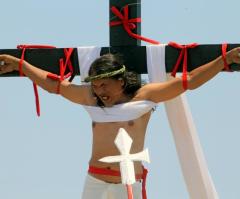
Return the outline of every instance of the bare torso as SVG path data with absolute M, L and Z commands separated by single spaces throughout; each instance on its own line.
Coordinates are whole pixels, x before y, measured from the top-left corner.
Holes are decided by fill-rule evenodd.
M 114 143 L 114 141 L 120 128 L 124 128 L 128 132 L 129 136 L 133 139 L 133 141 L 131 149 L 131 153 L 135 153 L 139 152 L 143 150 L 146 131 L 147 125 L 149 121 L 152 111 L 149 112 L 136 119 L 128 121 L 122 122 L 103 122 L 105 123 L 92 122 L 93 141 L 92 142 L 92 152 L 89 164 L 91 166 L 108 169 L 116 170 L 120 171 L 119 164 L 113 163 L 110 164 L 101 162 L 98 160 L 104 157 L 109 156 L 119 155 L 120 153 Z M 97 178 L 104 181 L 114 183 L 120 183 L 122 178 L 118 177 L 95 174 L 90 174 Z M 142 166 L 141 162 L 134 162 L 135 170 L 135 174 L 142 174 Z M 89 105 L 96 106 L 96 102 L 90 98 Z M 137 97 L 133 97 L 130 101 L 142 100 Z
M 132 148 L 131 149 L 131 153 L 136 153 L 142 151 L 144 146 L 144 141 L 146 132 L 146 128 L 151 114 L 151 112 L 149 112 L 137 119 L 125 122 L 119 122 L 97 123 L 93 122 L 92 128 L 93 130 L 93 136 L 92 155 L 89 164 L 96 167 L 117 170 L 119 170 L 119 164 L 109 164 L 98 161 L 100 159 L 107 156 L 117 155 L 120 153 L 114 143 L 114 140 L 118 132 L 119 128 L 124 128 L 128 133 L 133 140 Z M 101 175 L 92 174 L 97 178 L 108 182 L 112 182 L 117 183 L 121 182 L 120 177 L 116 177 Z M 142 174 L 142 166 L 141 162 L 135 162 L 135 174 Z

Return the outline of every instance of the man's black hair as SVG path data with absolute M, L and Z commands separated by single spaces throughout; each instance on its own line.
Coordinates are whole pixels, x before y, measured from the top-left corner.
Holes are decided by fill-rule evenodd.
M 89 70 L 89 76 L 94 76 L 102 74 L 104 74 L 118 70 L 122 68 L 124 64 L 123 60 L 119 54 L 113 54 L 110 53 L 103 55 L 92 63 Z M 124 73 L 118 74 L 108 78 L 117 79 L 122 79 L 124 82 L 123 90 L 124 88 L 124 94 L 130 97 L 130 98 L 133 97 L 136 92 L 141 86 L 142 82 L 141 81 L 141 76 L 138 74 L 132 71 L 127 71 L 127 69 Z M 93 93 L 97 99 L 97 105 L 104 107 L 104 103 L 97 97 L 95 93 Z

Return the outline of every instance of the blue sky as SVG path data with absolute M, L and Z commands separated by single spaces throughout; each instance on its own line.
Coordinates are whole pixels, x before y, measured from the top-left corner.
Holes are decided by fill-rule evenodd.
M 91 151 L 91 121 L 82 107 L 67 101 L 59 96 L 53 95 L 39 89 L 41 104 L 41 118 L 36 117 L 32 84 L 27 78 L 0 78 L 0 101 L 1 105 L 0 116 L 0 198 L 7 199 L 54 199 L 76 199 L 80 197 Z M 27 0 L 15 1 L 11 0 L 5 1 L 1 0 L 0 25 L 0 49 L 14 48 L 19 44 L 47 44 L 61 47 L 90 46 L 88 45 L 108 46 L 109 42 L 108 25 L 108 1 L 96 1 L 70 0 L 61 2 L 56 0 L 46 1 Z M 188 99 L 211 174 L 221 199 L 240 199 L 239 181 L 240 177 L 239 142 L 239 104 L 240 98 L 238 73 L 222 73 L 197 90 L 187 92 Z M 164 43 L 171 41 L 182 43 L 188 43 L 197 42 L 201 44 L 210 44 L 226 42 L 233 43 L 239 43 L 240 30 L 238 24 L 240 3 L 236 0 L 223 1 L 211 0 L 194 1 L 186 0 L 179 1 L 175 0 L 163 1 L 150 0 L 142 2 L 142 35 L 146 36 Z M 148 165 L 150 172 L 148 180 L 148 192 L 149 198 L 182 199 L 188 198 L 176 154 L 172 137 L 162 104 L 153 115 L 149 125 L 145 146 L 149 148 L 152 163 Z M 80 82 L 79 76 L 74 83 Z

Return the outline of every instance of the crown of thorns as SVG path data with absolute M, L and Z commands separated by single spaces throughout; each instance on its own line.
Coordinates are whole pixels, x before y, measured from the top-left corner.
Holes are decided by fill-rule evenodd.
M 107 78 L 120 74 L 124 73 L 126 70 L 125 64 L 124 66 L 123 64 L 122 68 L 111 72 L 101 74 L 92 76 L 89 76 L 84 79 L 84 82 L 90 82 L 94 80 L 100 79 Z

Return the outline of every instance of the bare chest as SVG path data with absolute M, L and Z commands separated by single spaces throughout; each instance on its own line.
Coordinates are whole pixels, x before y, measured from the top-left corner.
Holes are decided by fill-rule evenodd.
M 93 133 L 95 138 L 103 136 L 106 138 L 115 138 L 120 128 L 124 128 L 129 134 L 132 138 L 138 137 L 138 139 L 140 135 L 145 135 L 146 129 L 150 118 L 151 112 L 149 112 L 137 119 L 121 122 L 110 122 L 104 123 L 92 122 L 92 127 Z

